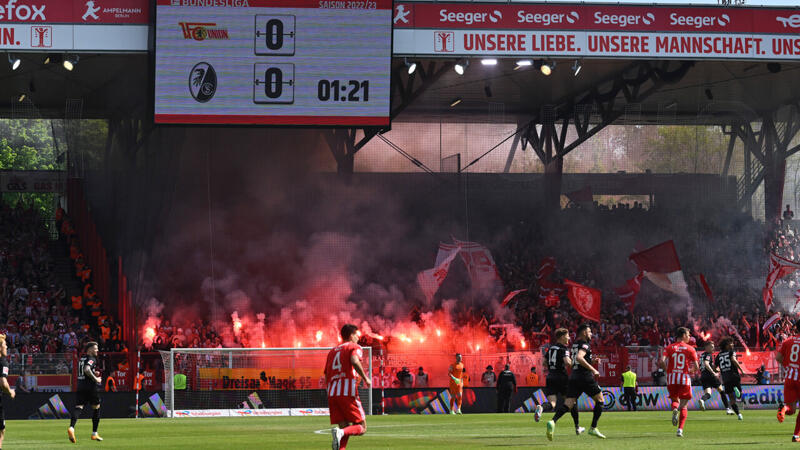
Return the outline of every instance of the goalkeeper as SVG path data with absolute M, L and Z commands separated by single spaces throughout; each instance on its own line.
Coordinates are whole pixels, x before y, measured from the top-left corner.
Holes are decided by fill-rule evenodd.
M 457 353 L 455 356 L 455 363 L 450 366 L 449 371 L 449 379 L 450 377 L 449 388 L 450 400 L 449 405 L 451 414 L 462 414 L 461 410 L 463 393 L 463 379 L 464 367 L 461 354 Z

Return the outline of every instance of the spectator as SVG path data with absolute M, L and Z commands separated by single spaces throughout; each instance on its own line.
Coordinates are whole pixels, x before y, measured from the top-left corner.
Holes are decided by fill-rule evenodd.
M 766 370 L 764 365 L 762 364 L 755 374 L 756 383 L 764 385 L 770 384 L 770 373 Z
M 493 367 L 490 365 L 486 367 L 486 371 L 481 375 L 481 381 L 484 387 L 496 387 L 496 379 L 497 381 L 496 375 L 493 371 Z
M 423 367 L 419 366 L 415 379 L 415 387 L 420 388 L 427 388 L 429 385 L 428 374 L 424 372 Z
M 783 218 L 785 221 L 789 221 L 793 220 L 794 213 L 790 210 L 790 206 L 791 205 L 787 204 L 786 209 L 783 213 Z
M 535 366 L 531 366 L 530 371 L 530 372 L 526 377 L 526 385 L 529 386 L 539 386 L 539 377 L 536 371 L 536 370 Z
M 17 377 L 15 384 L 15 388 L 18 392 L 29 393 L 35 390 L 33 387 L 28 385 L 28 377 L 30 377 L 30 374 L 28 370 L 25 370 L 23 374 Z
M 399 383 L 399 387 L 404 388 L 413 388 L 413 376 L 407 367 L 402 367 L 402 370 L 398 372 L 396 376 Z
M 507 413 L 511 412 L 510 400 L 513 393 L 517 392 L 517 385 L 515 375 L 510 369 L 510 365 L 506 364 L 503 371 L 500 374 L 497 381 L 497 412 Z

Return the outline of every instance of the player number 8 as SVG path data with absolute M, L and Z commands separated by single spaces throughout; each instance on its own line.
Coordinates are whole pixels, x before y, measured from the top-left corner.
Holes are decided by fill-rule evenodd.
M 800 345 L 798 344 L 792 344 L 789 357 L 789 361 L 794 362 L 798 362 L 798 357 L 800 353 Z

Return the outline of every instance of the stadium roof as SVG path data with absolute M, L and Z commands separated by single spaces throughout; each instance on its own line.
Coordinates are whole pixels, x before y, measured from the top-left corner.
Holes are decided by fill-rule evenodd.
M 496 66 L 484 66 L 475 58 L 462 77 L 450 69 L 408 106 L 395 120 L 412 121 L 443 117 L 443 120 L 500 121 L 511 122 L 528 117 L 545 105 L 554 105 L 570 98 L 579 99 L 596 84 L 600 92 L 609 89 L 614 78 L 624 73 L 626 78 L 634 78 L 637 61 L 625 60 L 587 59 L 581 61 L 582 69 L 576 77 L 571 68 L 573 60 L 557 60 L 557 65 L 551 76 L 545 76 L 532 66 L 515 70 L 515 62 L 511 59 L 501 59 Z M 625 117 L 632 123 L 693 123 L 697 122 L 720 123 L 731 117 L 750 117 L 755 112 L 772 110 L 787 102 L 800 100 L 800 63 L 781 62 L 779 66 L 771 66 L 772 70 L 781 69 L 776 73 L 770 72 L 766 62 L 748 61 L 698 61 L 679 82 L 666 85 L 639 105 L 631 107 Z M 404 75 L 402 59 L 394 62 L 396 70 Z M 454 107 L 449 106 L 456 97 L 463 101 Z M 430 61 L 446 61 L 429 59 L 422 62 L 427 65 Z M 616 107 L 624 108 L 624 100 Z

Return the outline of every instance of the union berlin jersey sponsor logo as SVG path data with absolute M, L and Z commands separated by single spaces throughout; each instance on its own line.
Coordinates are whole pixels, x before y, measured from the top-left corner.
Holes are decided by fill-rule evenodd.
M 393 25 L 397 28 L 527 29 L 619 31 L 676 32 L 721 32 L 744 33 L 800 33 L 800 14 L 795 10 L 752 8 L 723 9 L 702 7 L 695 7 L 587 5 L 509 4 L 454 3 L 396 3 Z

